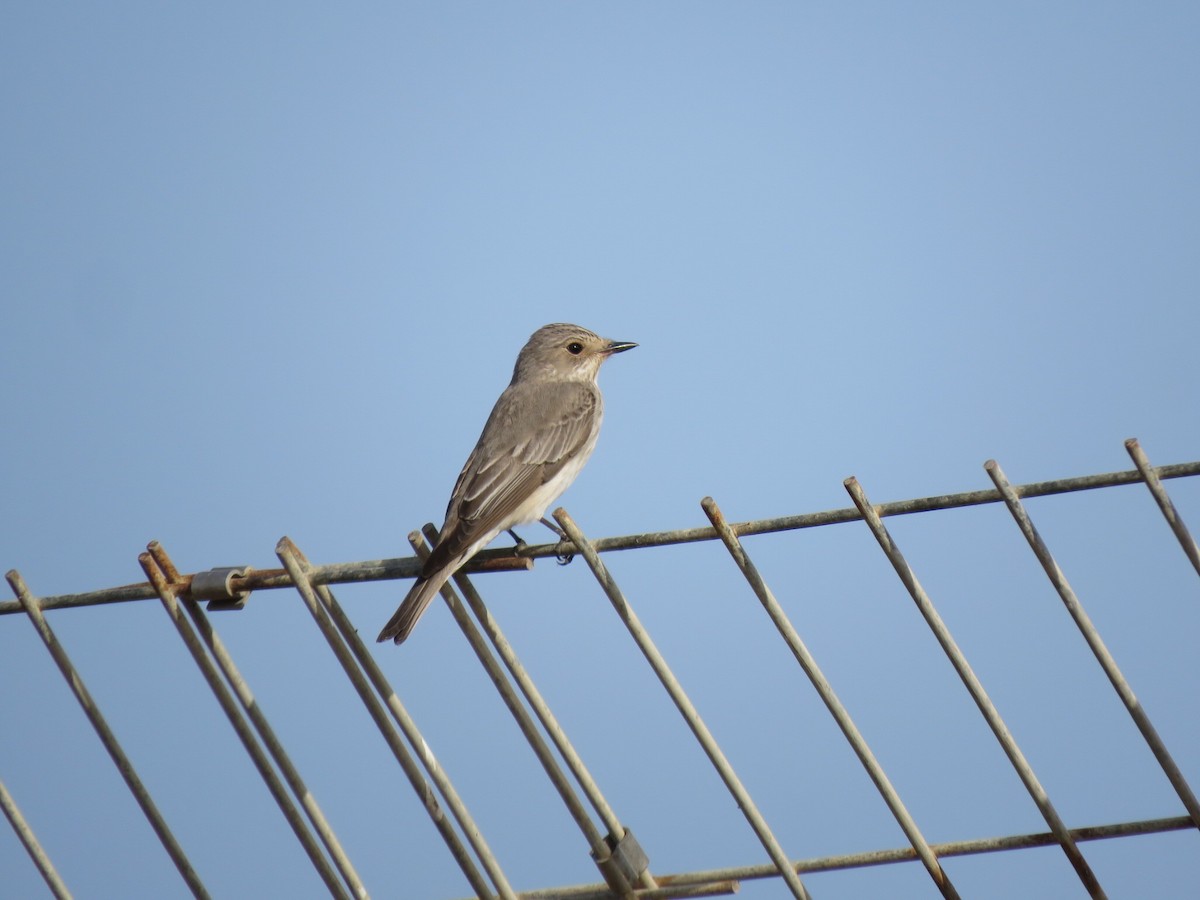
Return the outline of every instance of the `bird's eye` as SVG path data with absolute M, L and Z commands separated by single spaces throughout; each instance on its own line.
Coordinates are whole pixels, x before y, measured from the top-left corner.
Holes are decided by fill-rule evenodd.
M 581 353 L 583 349 L 583 345 L 578 342 L 573 342 L 568 344 L 566 349 L 572 354 L 577 355 Z

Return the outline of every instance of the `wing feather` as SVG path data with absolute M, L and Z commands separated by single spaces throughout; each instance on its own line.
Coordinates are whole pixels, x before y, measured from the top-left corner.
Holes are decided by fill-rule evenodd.
M 510 386 L 499 398 L 477 444 L 460 473 L 453 491 L 439 542 L 423 568 L 430 574 L 480 538 L 502 527 L 538 487 L 550 480 L 588 444 L 601 411 L 599 390 L 593 384 L 578 382 Z

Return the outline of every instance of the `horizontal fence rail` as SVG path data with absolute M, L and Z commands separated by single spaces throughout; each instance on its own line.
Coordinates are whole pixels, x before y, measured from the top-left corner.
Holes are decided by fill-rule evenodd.
M 312 569 L 313 584 L 333 585 L 415 578 L 421 567 L 421 560 L 417 556 L 316 565 Z M 876 508 L 880 518 L 1004 502 L 1002 493 L 994 488 L 882 503 Z M 1031 498 L 1141 483 L 1144 476 L 1136 469 L 1023 484 L 1013 487 L 1018 497 Z M 734 523 L 730 526 L 742 537 L 857 521 L 863 517 L 855 507 Z M 683 529 L 600 538 L 591 542 L 598 553 L 719 540 L 719 535 L 714 527 L 694 527 Z M 158 596 L 150 583 L 138 583 L 86 592 L 43 597 L 40 605 L 45 610 L 154 599 Z M 523 560 L 559 556 L 565 548 L 559 543 L 524 546 L 518 558 L 508 549 L 482 550 L 464 569 L 467 573 L 527 568 Z M 285 569 L 263 569 L 232 579 L 235 586 L 244 591 L 290 588 L 295 586 Z M 1200 461 L 1147 468 L 1161 481 L 1200 475 Z M 23 612 L 19 601 L 0 601 L 0 615 Z M 181 583 L 186 589 L 193 575 L 182 575 Z

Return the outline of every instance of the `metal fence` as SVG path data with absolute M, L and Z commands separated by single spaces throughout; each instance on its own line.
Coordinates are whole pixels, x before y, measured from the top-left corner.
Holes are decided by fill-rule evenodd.
M 855 478 L 845 480 L 854 506 L 831 511 L 729 524 L 712 497 L 701 503 L 712 527 L 590 540 L 564 509 L 554 516 L 588 567 L 760 842 L 770 862 L 672 874 L 654 873 L 647 851 L 617 815 L 485 605 L 467 573 L 483 570 L 530 568 L 533 558 L 555 556 L 563 547 L 552 544 L 483 552 L 442 591 L 442 596 L 586 843 L 601 879 L 595 883 L 515 893 L 480 829 L 331 589 L 331 585 L 414 577 L 436 536 L 432 528 L 410 535 L 414 557 L 314 566 L 288 537 L 275 547 L 281 568 L 262 570 L 234 567 L 182 575 L 156 542 L 139 557 L 146 582 L 79 594 L 38 598 L 14 569 L 6 575 L 17 600 L 0 603 L 0 614 L 26 614 L 193 896 L 207 897 L 207 891 L 44 615 L 43 611 L 158 598 L 331 897 L 369 896 L 349 857 L 262 711 L 204 610 L 239 608 L 253 591 L 288 588 L 297 591 L 477 898 L 669 898 L 732 894 L 743 880 L 775 879 L 795 898 L 809 897 L 803 878 L 812 872 L 917 862 L 943 897 L 960 896 L 942 864 L 944 858 L 1051 846 L 1061 849 L 1089 896 L 1104 897 L 1104 889 L 1080 846 L 1088 841 L 1200 828 L 1200 804 L 1031 519 L 1023 499 L 1143 483 L 1198 575 L 1200 552 L 1167 494 L 1163 481 L 1200 475 L 1200 461 L 1154 468 L 1134 439 L 1125 443 L 1135 469 L 1014 486 L 994 460 L 984 466 L 995 488 L 873 505 Z M 743 537 L 861 520 L 873 536 L 965 687 L 1046 824 L 1045 831 L 930 844 L 747 550 Z M 1084 827 L 1068 827 L 887 527 L 886 518 L 982 504 L 1004 504 L 1181 803 L 1173 816 Z M 785 850 L 602 559 L 604 553 L 700 541 L 720 541 L 810 682 L 906 837 L 908 846 L 867 853 L 796 860 Z M 72 896 L 1 781 L 0 806 L 54 897 Z

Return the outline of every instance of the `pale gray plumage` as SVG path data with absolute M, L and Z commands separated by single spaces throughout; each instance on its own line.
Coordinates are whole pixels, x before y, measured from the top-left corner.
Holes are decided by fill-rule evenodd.
M 574 324 L 550 324 L 534 332 L 519 354 L 510 384 L 500 396 L 454 486 L 438 542 L 409 593 L 377 638 L 403 642 L 440 588 L 470 558 L 503 531 L 541 518 L 551 503 L 570 485 L 594 449 L 603 414 L 603 402 L 595 380 L 602 362 L 613 354 L 630 349 L 637 344 L 607 340 Z

